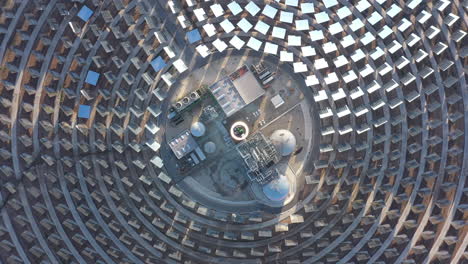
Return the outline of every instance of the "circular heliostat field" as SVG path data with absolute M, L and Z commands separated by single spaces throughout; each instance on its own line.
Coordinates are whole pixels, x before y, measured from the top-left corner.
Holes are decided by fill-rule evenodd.
M 462 0 L 278 0 L 274 1 L 222 0 L 1 0 L 0 13 L 0 263 L 151 263 L 186 264 L 439 263 L 467 263 L 468 156 L 467 21 L 468 1 Z

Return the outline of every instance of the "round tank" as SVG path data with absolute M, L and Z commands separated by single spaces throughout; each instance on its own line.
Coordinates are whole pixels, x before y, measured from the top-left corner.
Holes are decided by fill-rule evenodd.
M 209 154 L 214 153 L 216 150 L 216 146 L 214 142 L 211 141 L 207 142 L 204 146 L 204 151 Z
M 292 154 L 296 147 L 296 139 L 294 135 L 289 130 L 281 129 L 273 132 L 273 133 L 270 137 L 271 142 L 274 144 L 278 152 L 281 156 L 287 156 L 291 154 Z
M 191 131 L 192 135 L 196 137 L 200 137 L 204 135 L 206 131 L 205 125 L 203 123 L 199 122 L 194 122 L 191 127 Z
M 282 201 L 286 199 L 288 197 L 290 185 L 287 177 L 283 175 L 280 175 L 279 177 L 271 181 L 263 186 L 263 192 L 268 199 L 272 201 Z

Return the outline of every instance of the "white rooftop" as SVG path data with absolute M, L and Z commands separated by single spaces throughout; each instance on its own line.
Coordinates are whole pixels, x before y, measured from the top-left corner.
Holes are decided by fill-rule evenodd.
M 204 9 L 202 8 L 198 8 L 194 10 L 193 11 L 198 21 L 202 21 L 206 19 L 206 14 Z
M 363 22 L 360 19 L 356 18 L 356 19 L 352 21 L 352 23 L 348 26 L 350 27 L 352 31 L 355 31 L 365 26 Z
M 248 12 L 253 16 L 257 15 L 257 14 L 260 10 L 260 9 L 254 2 L 250 1 L 249 4 L 246 5 L 245 8 L 247 11 Z
M 351 59 L 355 62 L 356 62 L 364 58 L 365 58 L 366 55 L 364 53 L 361 49 L 357 49 L 354 53 L 351 54 Z
M 337 14 L 340 19 L 342 19 L 350 15 L 352 15 L 352 13 L 348 7 L 345 6 L 337 10 Z
M 216 18 L 217 17 L 218 17 L 224 14 L 224 11 L 223 7 L 219 4 L 215 4 L 210 7 L 212 11 Z
M 309 30 L 309 21 L 306 19 L 302 19 L 304 20 L 297 20 L 295 21 L 296 29 L 297 30 L 301 31 L 304 30 Z
M 263 34 L 266 35 L 270 27 L 269 25 L 264 22 L 260 20 L 259 20 L 255 26 L 255 28 L 254 29 Z
M 279 27 L 275 26 L 273 27 L 272 36 L 276 38 L 283 39 L 285 38 L 286 30 L 286 29 Z
M 328 63 L 327 62 L 324 58 L 319 58 L 321 59 L 316 60 L 314 64 L 314 67 L 317 69 L 323 69 L 328 67 Z
M 342 76 L 344 81 L 347 83 L 351 82 L 352 81 L 357 79 L 357 76 L 353 70 L 351 70 L 349 71 Z
M 293 54 L 292 52 L 282 51 L 280 53 L 280 61 L 291 62 L 293 61 Z
M 391 17 L 392 18 L 398 14 L 402 10 L 398 5 L 394 4 L 390 7 L 391 8 L 387 10 L 387 15 Z
M 324 80 L 327 85 L 338 82 L 339 80 L 336 73 L 334 72 L 332 72 L 328 74 L 324 79 Z
M 219 39 L 215 39 L 217 40 L 213 41 L 213 44 L 218 51 L 221 52 L 222 52 L 228 47 L 226 43 L 223 41 Z
M 301 46 L 301 37 L 299 36 L 292 35 L 288 35 L 288 46 Z
M 332 35 L 336 35 L 335 34 L 343 32 L 343 28 L 339 22 L 337 22 L 329 26 L 329 30 Z
M 236 48 L 238 50 L 239 50 L 245 45 L 245 41 L 241 40 L 238 36 L 234 36 L 230 41 L 230 44 Z
M 262 42 L 257 39 L 253 37 L 251 37 L 247 43 L 247 46 L 253 49 L 254 50 L 259 51 L 260 48 L 262 44 Z
M 203 44 L 196 47 L 197 53 L 198 51 L 203 58 L 204 58 L 211 54 L 211 52 L 210 52 L 208 47 L 205 45 Z
M 288 23 L 292 23 L 293 21 L 293 14 L 294 13 L 290 12 L 281 11 L 280 14 L 280 21 L 283 22 Z
M 265 90 L 261 86 L 252 72 L 248 68 L 245 64 L 242 68 L 241 72 L 245 72 L 236 79 L 232 81 L 233 84 L 243 101 L 247 105 L 254 101 L 260 97 L 265 94 Z
M 330 53 L 337 50 L 337 47 L 334 42 L 326 42 L 328 43 L 324 43 L 322 47 L 323 48 L 325 53 Z
M 263 11 L 262 12 L 264 15 L 272 19 L 274 19 L 274 18 L 278 11 L 277 9 L 269 5 L 266 5 Z
M 297 7 L 298 5 L 298 0 L 285 0 L 285 4 L 289 6 L 292 6 Z
M 374 35 L 370 32 L 367 32 L 361 39 L 361 43 L 364 45 L 366 45 L 370 43 L 375 40 L 375 39 Z M 389 34 L 391 34 L 390 32 Z
M 302 52 L 302 56 L 307 57 L 316 55 L 316 53 L 315 49 L 311 46 L 304 46 L 302 47 L 301 48 Z
M 274 105 L 275 109 L 279 107 L 284 104 L 284 101 L 282 97 L 279 94 L 275 95 L 275 96 L 271 98 L 271 103 Z
M 318 21 L 316 22 L 320 24 L 323 23 L 328 22 L 330 19 L 328 15 L 325 11 L 318 13 L 314 15 L 316 20 Z
M 339 3 L 335 0 L 323 0 L 324 6 L 327 8 L 333 7 L 334 6 L 338 4 Z
M 220 24 L 223 29 L 226 33 L 229 33 L 235 29 L 234 25 L 228 20 L 227 19 L 223 21 Z
M 315 96 L 314 94 L 314 100 L 317 102 L 321 101 L 329 99 L 328 98 L 328 97 L 325 90 L 319 90 Z
M 243 18 L 242 18 L 237 25 L 243 32 L 247 33 L 253 26 L 247 19 Z
M 420 14 L 420 17 L 418 18 L 418 22 L 422 24 L 424 24 L 432 15 L 429 13 L 423 10 Z
M 194 4 L 193 0 L 185 0 L 188 6 L 190 7 L 194 5 L 195 3 Z
M 390 35 L 391 35 L 393 31 L 392 30 L 391 28 L 390 28 L 386 25 L 382 27 L 378 32 L 378 36 L 383 39 L 384 39 Z
M 374 60 L 375 60 L 385 55 L 385 53 L 380 47 L 376 47 L 373 52 L 370 53 L 370 57 Z
M 349 63 L 349 62 L 344 55 L 342 55 L 338 56 L 335 60 L 334 58 L 334 63 L 337 68 L 338 68 L 345 65 Z
M 360 12 L 362 12 L 371 6 L 369 2 L 366 0 L 361 0 L 361 1 L 356 4 L 358 5 L 355 5 L 356 9 Z
M 179 59 L 175 61 L 174 60 L 173 65 L 179 73 L 182 73 L 188 69 L 188 68 L 182 59 Z
M 161 145 L 157 142 L 157 141 L 153 140 L 146 143 L 146 145 L 150 147 L 154 152 L 155 150 L 155 152 L 159 150 Z
M 242 8 L 241 7 L 237 2 L 234 1 L 229 4 L 228 3 L 228 7 L 234 16 L 242 12 Z
M 307 76 L 307 77 L 305 81 L 307 86 L 318 85 L 319 83 L 319 82 L 318 78 L 314 75 L 311 75 Z
M 293 65 L 294 69 L 294 72 L 297 73 L 306 72 L 307 70 L 307 65 L 302 62 L 295 62 Z
M 309 32 L 310 37 L 312 41 L 322 40 L 324 38 L 324 34 L 323 34 L 322 30 L 313 30 Z
M 347 47 L 354 44 L 355 40 L 354 39 L 351 35 L 349 35 L 345 36 L 341 41 L 340 44 L 344 47 L 346 48 Z
M 164 166 L 163 161 L 159 156 L 155 156 L 150 160 L 151 164 L 152 162 L 156 167 L 161 168 Z
M 407 29 L 413 24 L 405 18 L 403 18 L 401 24 L 399 24 L 398 29 L 399 30 L 402 32 L 403 32 Z
M 346 94 L 342 88 L 338 88 L 338 90 L 336 92 L 332 93 L 332 97 L 334 101 L 336 101 L 340 99 L 342 99 L 346 97 Z
M 279 45 L 268 42 L 266 42 L 264 49 L 265 53 L 273 54 L 276 55 L 278 50 L 278 46 Z
M 314 4 L 312 3 L 301 3 L 301 9 L 302 13 L 306 14 L 310 13 L 314 13 Z
M 368 19 L 368 22 L 372 25 L 373 25 L 380 21 L 383 17 L 376 11 L 374 11 Z
M 213 24 L 212 24 L 206 23 L 208 24 L 203 25 L 203 28 L 206 33 L 209 37 L 214 36 L 216 33 L 216 29 Z

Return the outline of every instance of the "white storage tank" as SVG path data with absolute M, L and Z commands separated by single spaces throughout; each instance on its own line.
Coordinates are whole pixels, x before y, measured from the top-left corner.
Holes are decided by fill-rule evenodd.
M 196 122 L 192 124 L 191 129 L 191 134 L 195 137 L 200 137 L 204 135 L 206 131 L 206 128 L 204 124 L 200 122 Z
M 274 131 L 270 137 L 271 142 L 274 144 L 278 152 L 281 156 L 287 156 L 293 153 L 296 147 L 296 139 L 292 132 L 289 131 L 289 130 L 282 129 Z
M 210 141 L 206 143 L 205 143 L 204 147 L 204 151 L 209 154 L 211 154 L 215 152 L 216 150 L 216 144 L 214 142 Z

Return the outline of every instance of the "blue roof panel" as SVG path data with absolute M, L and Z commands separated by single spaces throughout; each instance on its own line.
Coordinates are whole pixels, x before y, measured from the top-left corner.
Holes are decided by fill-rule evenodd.
M 167 65 L 163 58 L 160 56 L 159 56 L 151 62 L 151 65 L 156 72 L 160 71 L 163 68 Z
M 92 85 L 96 85 L 98 81 L 100 74 L 96 72 L 92 71 L 88 71 L 87 76 L 85 82 Z
M 286 199 L 289 193 L 289 190 L 290 186 L 289 181 L 286 176 L 281 175 L 279 178 L 275 179 L 268 183 L 263 186 L 263 191 L 267 198 L 273 201 L 281 201 Z
M 86 118 L 86 119 L 90 117 L 91 111 L 91 107 L 87 105 L 80 105 L 78 111 L 78 117 L 81 118 Z
M 92 15 L 93 13 L 93 11 L 85 5 L 79 10 L 78 17 L 82 19 L 83 21 L 87 22 Z
M 187 32 L 186 35 L 190 44 L 192 44 L 200 40 L 201 40 L 201 36 L 198 30 L 199 29 L 194 29 L 194 30 Z

